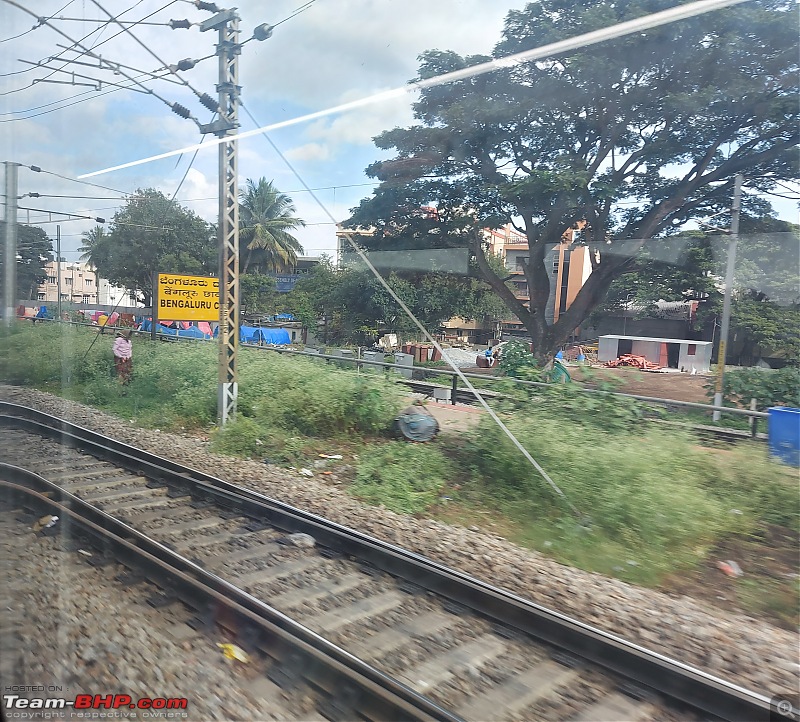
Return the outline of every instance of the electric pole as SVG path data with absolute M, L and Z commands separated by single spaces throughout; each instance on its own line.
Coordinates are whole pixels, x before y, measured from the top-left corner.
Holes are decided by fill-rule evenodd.
M 218 338 L 219 347 L 218 424 L 222 426 L 235 415 L 238 391 L 237 356 L 239 337 L 239 229 L 237 142 L 233 140 L 219 144 L 219 212 L 218 231 L 219 253 L 219 288 L 220 316 Z M 238 104 L 240 88 L 238 84 L 238 57 L 241 47 L 238 42 L 239 32 L 239 16 L 232 10 L 224 10 L 199 25 L 201 31 L 218 29 L 219 82 L 217 86 L 219 97 L 218 120 L 200 128 L 203 133 L 213 133 L 222 138 L 232 134 L 238 126 Z
M 3 319 L 5 328 L 10 328 L 13 322 L 15 312 L 16 294 L 17 217 L 18 181 L 18 164 L 10 161 L 5 161 L 5 209 L 4 270 Z
M 57 294 L 57 318 L 60 323 L 63 320 L 62 315 L 62 293 L 61 270 L 61 242 L 60 225 L 56 225 L 56 230 L 56 250 Z
M 731 301 L 735 271 L 735 264 L 738 238 L 743 179 L 743 175 L 738 174 L 735 176 L 731 223 L 730 229 L 725 282 L 725 291 L 717 363 L 714 402 L 714 406 L 722 406 L 723 396 L 723 387 L 728 335 L 729 333 Z M 719 421 L 722 413 L 718 410 L 713 412 L 713 421 Z

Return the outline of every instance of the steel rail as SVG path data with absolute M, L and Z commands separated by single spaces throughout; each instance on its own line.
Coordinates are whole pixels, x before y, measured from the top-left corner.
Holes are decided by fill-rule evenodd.
M 166 484 L 184 490 L 201 499 L 212 499 L 218 504 L 292 532 L 303 532 L 312 535 L 319 544 L 368 562 L 376 567 L 450 599 L 495 621 L 514 628 L 619 675 L 639 686 L 700 711 L 731 722 L 769 720 L 770 702 L 767 697 L 540 605 L 417 554 L 274 499 L 165 459 L 34 409 L 0 401 L 0 424 L 55 438 Z
M 462 722 L 459 717 L 332 643 L 323 637 L 195 563 L 36 474 L 16 466 L 0 462 L 0 489 L 13 496 L 23 494 L 29 501 L 59 516 L 58 529 L 65 542 L 74 541 L 76 533 L 91 536 L 107 561 L 111 556 L 136 572 L 144 574 L 175 597 L 185 599 L 189 605 L 196 607 L 199 599 L 205 600 L 206 611 L 200 613 L 201 619 L 221 605 L 240 619 L 239 628 L 247 631 L 247 637 L 241 643 L 268 650 L 270 656 L 280 664 L 290 660 L 296 666 L 298 653 L 303 657 L 303 676 L 314 686 L 323 689 L 336 705 L 336 698 L 346 688 L 359 690 L 356 695 L 348 694 L 348 703 L 369 719 L 382 720 L 410 719 L 422 721 Z M 255 646 L 253 636 L 254 628 L 261 638 Z

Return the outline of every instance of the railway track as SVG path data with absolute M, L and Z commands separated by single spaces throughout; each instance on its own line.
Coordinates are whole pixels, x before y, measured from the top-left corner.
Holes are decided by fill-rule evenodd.
M 769 699 L 532 603 L 412 553 L 252 492 L 27 408 L 0 403 L 0 470 L 4 479 L 28 490 L 28 506 L 50 505 L 97 537 L 99 528 L 117 538 L 99 543 L 116 559 L 122 559 L 136 576 L 159 577 L 162 602 L 177 599 L 196 607 L 197 625 L 213 626 L 213 608 L 225 600 L 242 617 L 237 628 L 244 645 L 256 642 L 272 654 L 269 676 L 275 684 L 291 687 L 303 681 L 321 692 L 320 713 L 331 719 L 424 719 L 508 720 L 513 719 L 636 720 L 703 719 L 750 720 L 769 719 Z M 144 550 L 151 558 L 144 563 L 133 550 Z M 162 565 L 171 566 L 178 578 L 169 578 Z M 72 524 L 57 527 L 67 535 Z

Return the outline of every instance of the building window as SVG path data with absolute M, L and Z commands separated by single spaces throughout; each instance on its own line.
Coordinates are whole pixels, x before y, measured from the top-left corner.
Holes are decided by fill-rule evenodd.
M 84 281 L 85 285 L 89 286 L 92 285 L 93 281 L 91 278 L 87 277 Z
M 72 277 L 67 277 L 63 279 L 65 280 L 63 281 L 67 284 L 65 285 L 72 285 L 72 281 L 73 281 Z
M 90 301 L 90 297 L 88 294 L 84 294 L 82 298 L 82 302 L 85 303 L 89 303 Z
M 55 276 L 48 276 L 47 278 L 47 282 L 50 284 L 56 284 L 57 282 L 57 277 Z
M 68 301 L 69 299 L 68 295 L 66 294 L 61 294 L 61 297 L 62 301 Z
M 45 293 L 38 293 L 37 296 L 37 300 L 41 301 L 45 300 Z
M 696 355 L 696 344 L 689 344 L 687 348 L 687 355 L 692 356 Z

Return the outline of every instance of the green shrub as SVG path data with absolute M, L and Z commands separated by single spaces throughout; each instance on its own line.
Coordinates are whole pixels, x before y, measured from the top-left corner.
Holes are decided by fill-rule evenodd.
M 393 511 L 400 513 L 420 513 L 437 501 L 439 492 L 445 484 L 449 465 L 443 454 L 436 446 L 398 442 L 390 442 L 381 446 L 371 448 L 367 454 L 362 454 L 356 472 L 356 479 L 350 490 L 356 497 L 373 504 L 380 504 Z
M 524 446 L 549 474 L 571 502 L 591 519 L 592 533 L 614 542 L 632 554 L 640 554 L 652 559 L 685 552 L 709 543 L 721 533 L 734 530 L 752 521 L 751 513 L 732 515 L 723 495 L 710 493 L 703 482 L 710 482 L 718 469 L 706 459 L 707 453 L 692 446 L 689 438 L 678 433 L 641 429 L 636 434 L 618 430 L 609 434 L 597 426 L 571 422 L 566 417 L 532 412 L 525 418 L 508 419 L 508 426 Z M 572 528 L 576 526 L 567 507 L 497 427 L 486 419 L 469 436 L 461 451 L 463 461 L 471 470 L 472 482 L 482 493 L 524 512 L 530 519 Z
M 800 367 L 786 367 L 778 370 L 755 368 L 742 368 L 724 372 L 723 397 L 728 404 L 749 407 L 751 398 L 756 398 L 758 409 L 763 411 L 771 406 L 784 405 L 800 409 Z M 714 399 L 714 385 L 713 381 L 705 386 L 709 398 Z
M 248 415 L 261 419 L 266 419 L 282 428 L 317 437 L 324 437 L 355 433 L 374 434 L 388 429 L 400 409 L 403 393 L 396 385 L 384 381 L 381 377 L 344 371 L 317 361 L 254 351 L 242 357 L 240 367 L 240 399 Z
M 547 381 L 546 375 L 537 365 L 533 356 L 530 351 L 530 344 L 521 341 L 511 340 L 503 347 L 499 362 L 499 369 L 505 375 L 532 381 Z
M 211 437 L 211 447 L 213 451 L 223 454 L 245 458 L 257 458 L 267 455 L 266 441 L 269 435 L 266 429 L 254 419 L 238 415 L 234 420 L 230 421 L 223 427 L 214 430 Z

